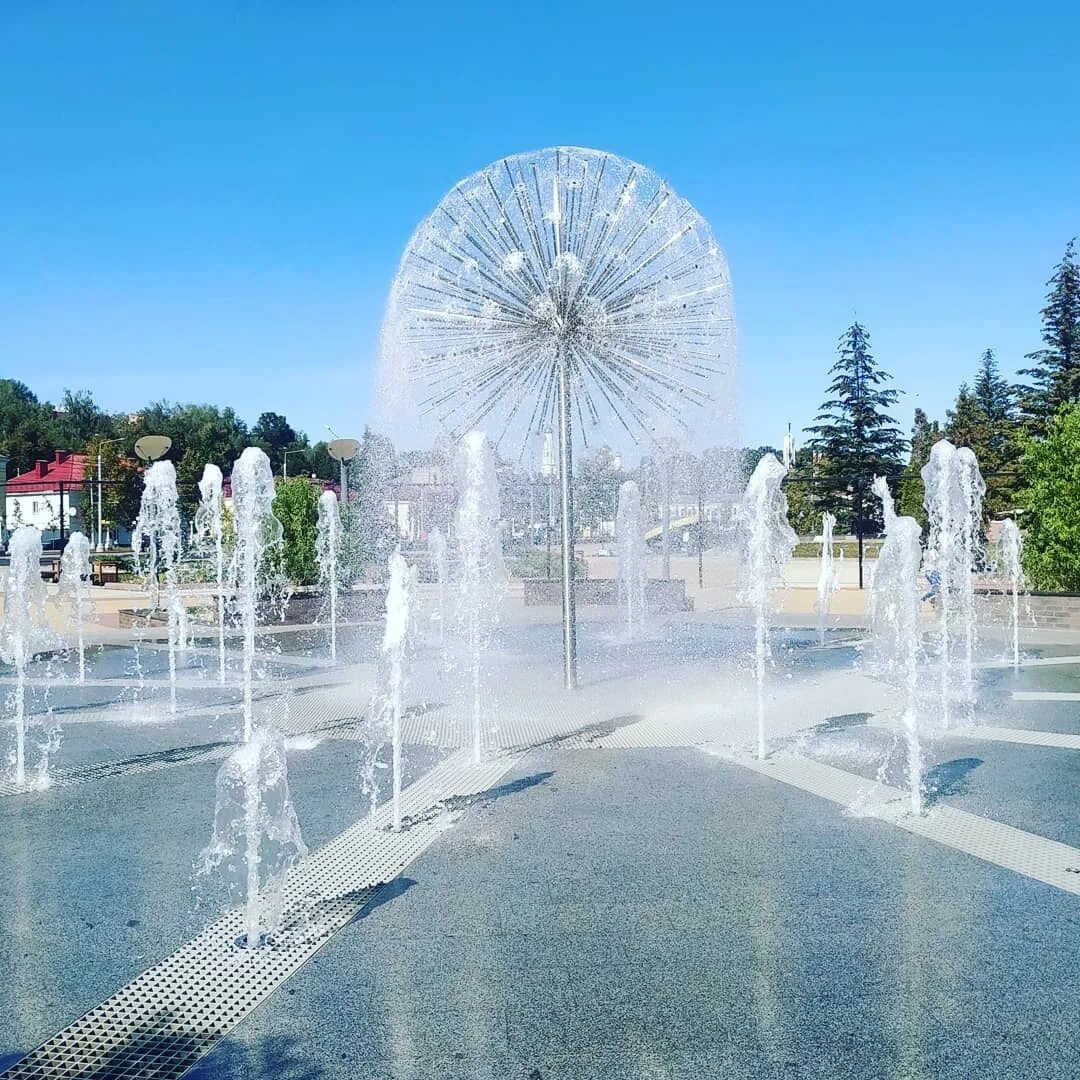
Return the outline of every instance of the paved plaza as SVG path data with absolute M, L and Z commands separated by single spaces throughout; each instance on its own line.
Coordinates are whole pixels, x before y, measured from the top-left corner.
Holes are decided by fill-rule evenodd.
M 484 665 L 487 751 L 478 765 L 467 750 L 471 704 L 460 659 L 426 622 L 408 672 L 404 830 L 388 830 L 385 769 L 379 814 L 370 819 L 359 781 L 381 630 L 373 624 L 342 631 L 343 664 L 328 664 L 324 631 L 313 628 L 267 633 L 257 716 L 287 733 L 289 783 L 310 856 L 289 878 L 282 935 L 257 952 L 236 948 L 237 922 L 192 869 L 212 830 L 215 773 L 237 737 L 239 686 L 214 682 L 216 642 L 200 638 L 181 671 L 178 714 L 167 714 L 161 642 L 142 642 L 143 687 L 127 676 L 131 648 L 118 637 L 94 656 L 86 687 L 71 686 L 69 664 L 38 673 L 34 701 L 51 706 L 65 733 L 49 790 L 0 796 L 0 1064 L 11 1078 L 168 1076 L 484 1080 L 875 1077 L 1074 1077 L 1080 1074 L 1080 824 L 1075 813 L 1080 727 L 1071 694 L 1080 689 L 1080 646 L 1060 634 L 1030 632 L 1020 672 L 1004 664 L 993 629 L 984 634 L 976 717 L 927 747 L 925 818 L 906 816 L 892 691 L 871 674 L 859 625 L 831 627 L 823 647 L 806 619 L 775 632 L 768 698 L 769 759 L 754 760 L 754 694 L 745 614 L 721 611 L 672 617 L 645 641 L 625 643 L 618 623 L 598 609 L 581 612 L 581 689 L 560 690 L 557 615 L 511 603 Z

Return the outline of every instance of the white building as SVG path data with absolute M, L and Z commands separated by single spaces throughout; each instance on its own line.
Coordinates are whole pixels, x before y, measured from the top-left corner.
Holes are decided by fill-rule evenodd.
M 84 484 L 86 465 L 85 455 L 56 450 L 52 461 L 38 460 L 30 470 L 8 479 L 5 494 L 5 517 L 7 530 L 12 531 L 23 525 L 30 525 L 39 529 L 46 544 L 78 529 L 90 535 L 91 522 L 83 520 L 87 499 Z

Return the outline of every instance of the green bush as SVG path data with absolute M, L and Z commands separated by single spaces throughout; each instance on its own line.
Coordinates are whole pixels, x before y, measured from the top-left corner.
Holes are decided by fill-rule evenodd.
M 546 547 L 529 548 L 520 555 L 505 559 L 509 575 L 516 579 L 535 578 L 546 578 L 548 566 Z M 551 578 L 561 580 L 562 574 L 562 556 L 560 547 L 551 547 Z M 583 557 L 579 554 L 576 561 L 575 579 L 580 581 L 587 578 L 587 565 Z
M 280 559 L 281 570 L 296 585 L 314 584 L 318 579 L 318 567 L 316 557 L 316 539 L 319 491 L 306 477 L 298 477 L 280 481 L 277 485 L 273 508 L 274 514 L 282 525 L 283 537 Z
M 1037 591 L 1080 592 L 1080 404 L 1062 407 L 1051 423 L 1045 438 L 1028 444 L 1021 463 L 1021 474 L 1026 481 L 1025 500 L 1026 507 L 1022 520 L 1025 530 L 1024 553 L 1024 569 L 1031 587 Z

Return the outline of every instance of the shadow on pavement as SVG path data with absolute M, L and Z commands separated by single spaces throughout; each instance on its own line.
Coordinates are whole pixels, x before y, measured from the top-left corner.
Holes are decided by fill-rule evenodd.
M 963 794 L 969 790 L 968 781 L 971 774 L 983 761 L 978 758 L 970 757 L 955 759 L 937 764 L 924 774 L 923 782 L 926 806 L 933 805 L 943 798 Z

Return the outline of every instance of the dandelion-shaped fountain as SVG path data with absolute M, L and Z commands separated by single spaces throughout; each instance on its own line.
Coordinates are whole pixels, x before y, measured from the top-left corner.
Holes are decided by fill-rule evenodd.
M 660 417 L 685 441 L 705 431 L 713 443 L 734 442 L 734 325 L 729 277 L 724 257 L 702 217 L 662 179 L 643 166 L 611 154 L 575 147 L 556 147 L 504 158 L 454 186 L 408 241 L 391 292 L 383 331 L 381 396 L 390 418 L 400 426 L 404 400 L 411 397 L 424 415 L 456 436 L 483 427 L 496 445 L 512 444 L 521 455 L 533 439 L 551 428 L 557 441 L 562 555 L 563 671 L 565 686 L 574 687 L 577 676 L 574 562 L 573 447 L 575 437 L 652 442 Z
M 745 533 L 745 555 L 746 575 L 743 596 L 754 612 L 755 628 L 755 670 L 757 689 L 757 757 L 762 760 L 766 754 L 765 696 L 766 668 L 771 656 L 769 641 L 769 625 L 771 609 L 771 592 L 781 581 L 782 572 L 793 552 L 798 537 L 789 523 L 787 501 L 781 486 L 787 471 L 772 453 L 767 453 L 758 462 L 743 494 L 739 514 Z
M 89 540 L 80 530 L 70 534 L 61 559 L 60 587 L 67 600 L 76 629 L 79 682 L 84 684 L 86 671 L 85 629 L 87 598 L 86 594 L 92 571 Z

